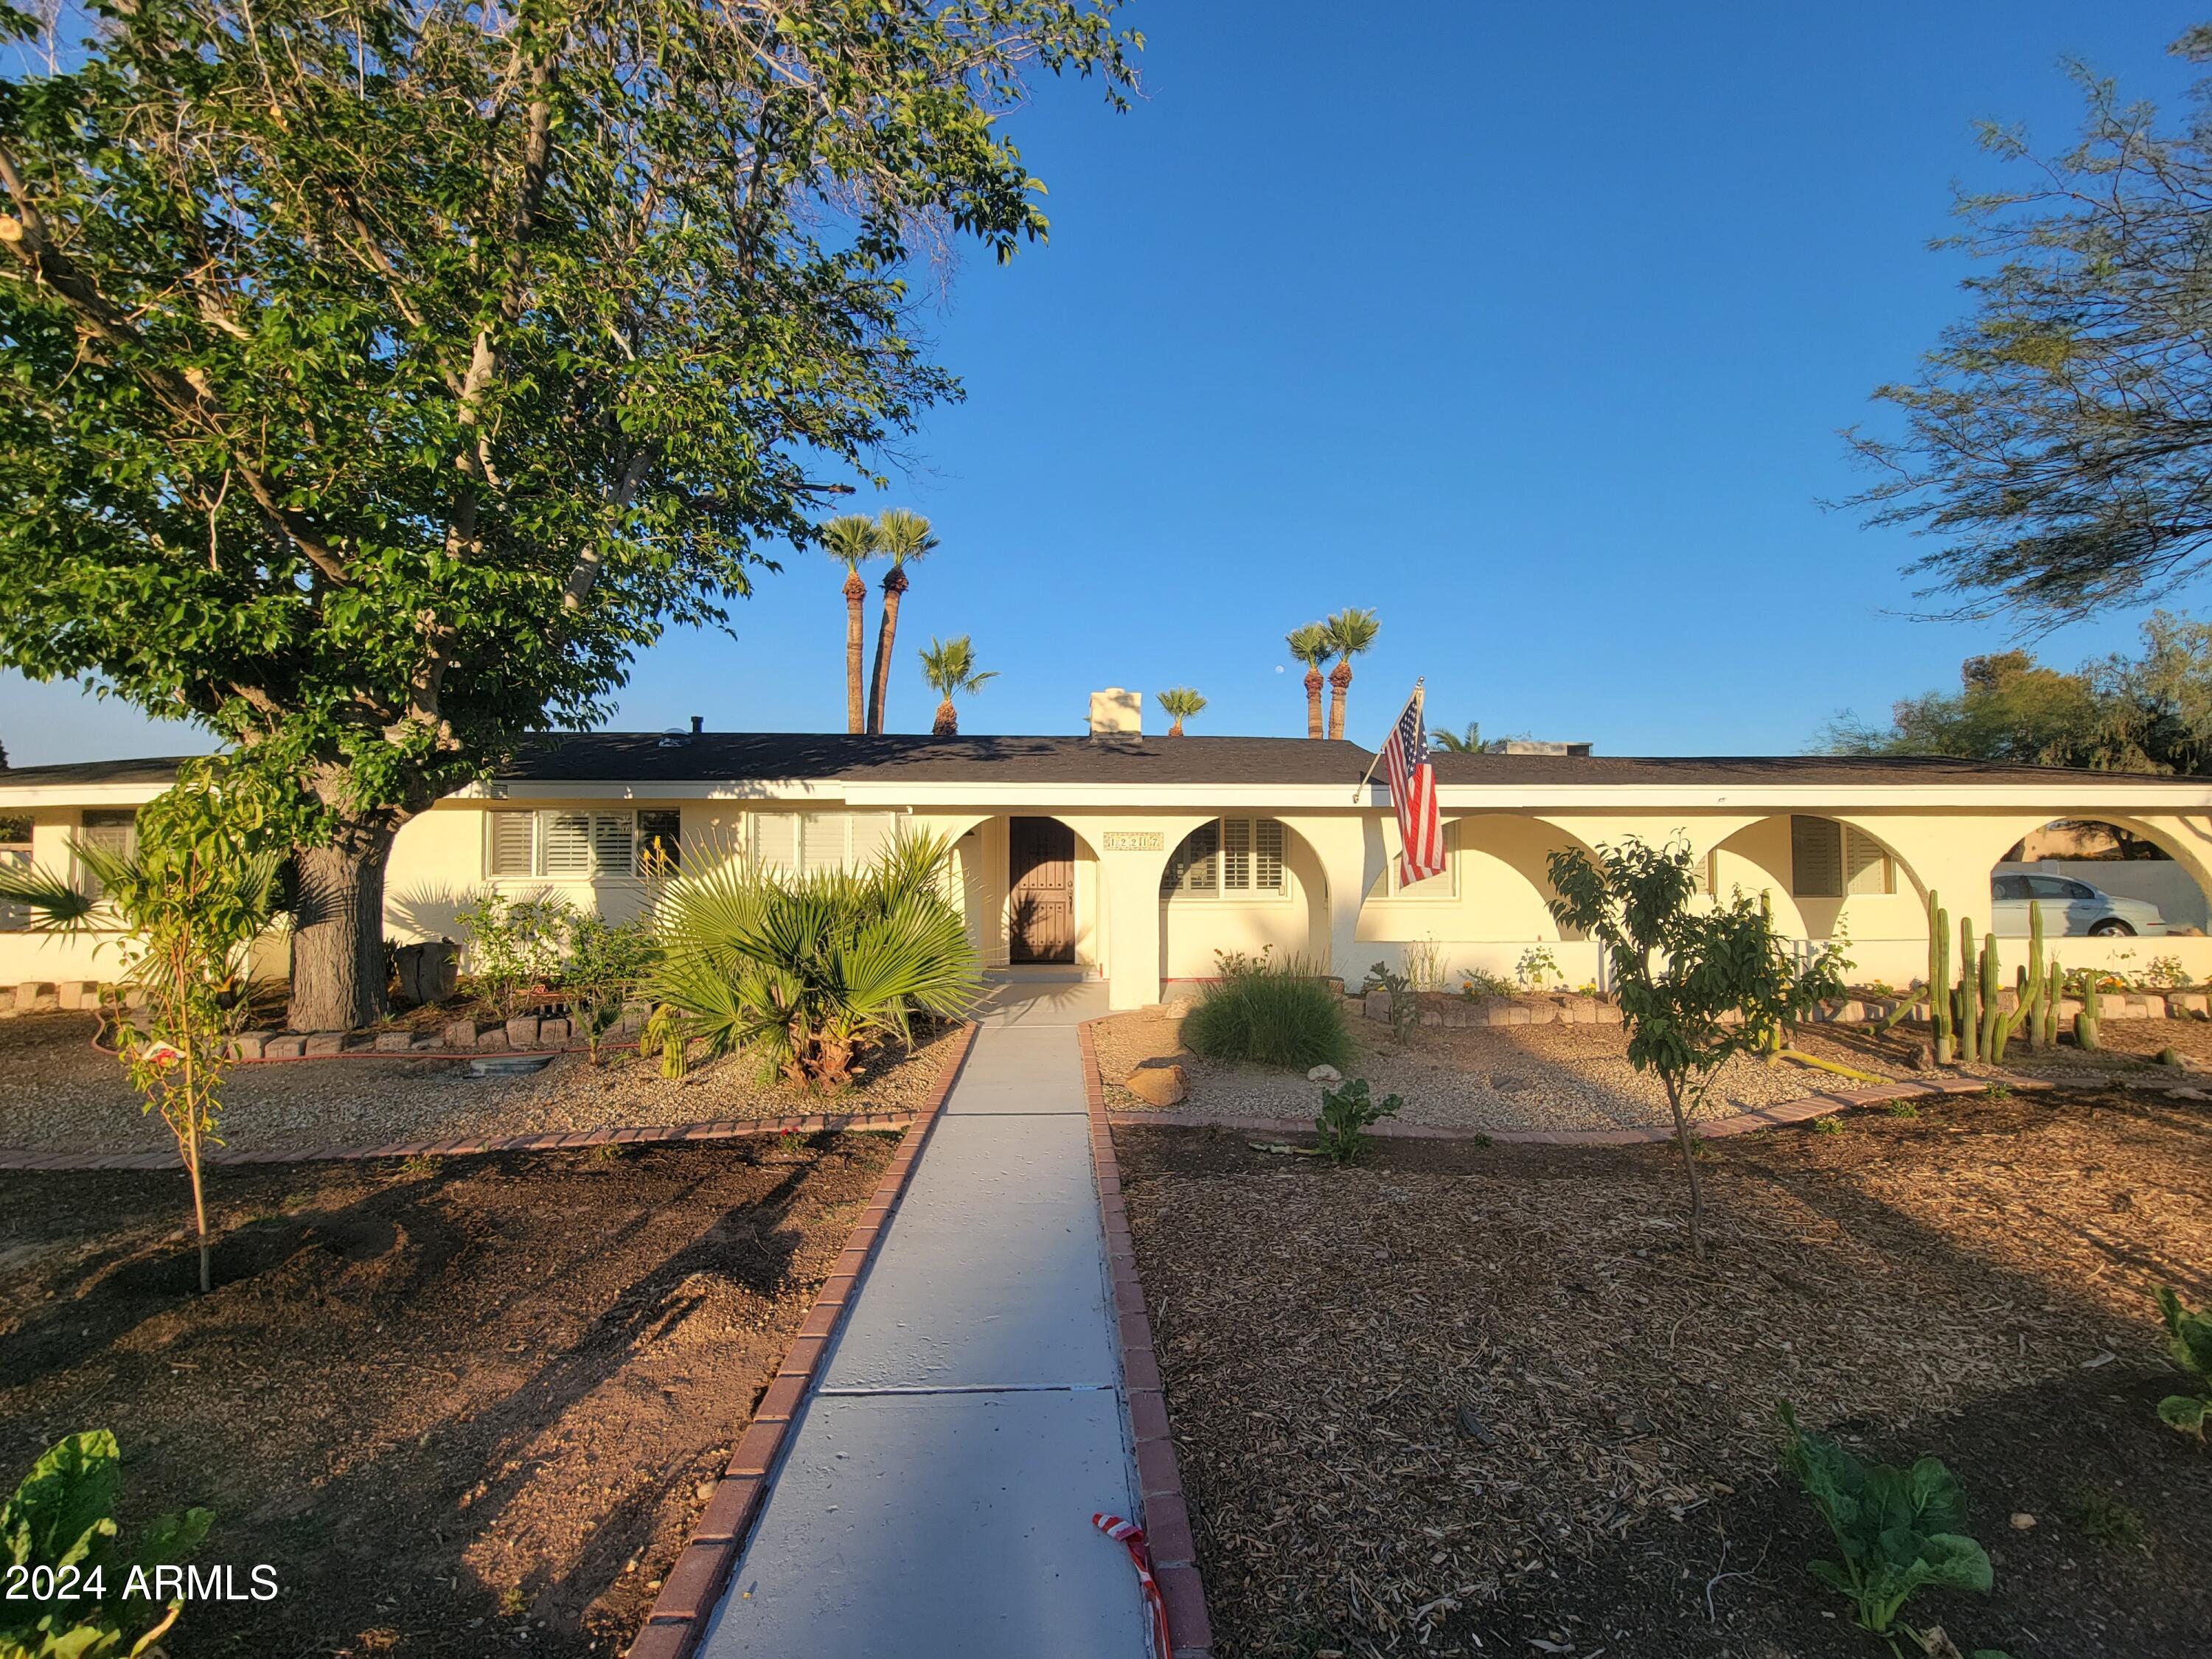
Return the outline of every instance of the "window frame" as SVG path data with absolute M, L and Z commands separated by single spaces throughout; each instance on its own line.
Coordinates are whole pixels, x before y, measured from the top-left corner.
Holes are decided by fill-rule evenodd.
M 1401 884 L 1400 870 L 1403 848 L 1395 819 L 1386 820 L 1390 833 L 1385 836 L 1384 868 L 1379 890 L 1370 890 L 1370 902 L 1416 904 L 1455 902 L 1460 898 L 1458 820 L 1446 821 L 1441 825 L 1444 847 L 1445 867 L 1438 875 L 1424 878 L 1409 888 Z
M 1279 819 L 1263 814 L 1241 814 L 1213 817 L 1194 828 L 1177 842 L 1162 872 L 1159 901 L 1162 904 L 1188 902 L 1210 904 L 1272 904 L 1288 902 L 1291 897 L 1290 833 Z M 1167 881 L 1188 842 L 1210 829 L 1212 835 L 1212 851 L 1185 867 L 1185 874 L 1170 888 Z M 1257 884 L 1264 857 L 1262 823 L 1274 825 L 1276 884 L 1271 887 Z M 1249 878 L 1249 885 L 1231 887 L 1227 879 L 1232 856 L 1242 860 Z M 1212 884 L 1194 887 L 1187 877 L 1202 861 L 1212 863 Z M 1243 825 L 1242 847 L 1232 853 L 1230 823 Z
M 887 809 L 801 808 L 786 811 L 750 812 L 746 815 L 745 857 L 749 862 L 802 878 L 836 869 L 855 870 L 877 856 L 897 837 L 905 814 Z M 839 824 L 841 848 L 835 860 L 813 863 L 808 857 L 808 823 L 833 821 Z M 769 819 L 791 822 L 791 847 L 796 861 L 769 859 L 763 850 L 760 823 Z M 863 860 L 855 860 L 856 830 L 862 821 L 882 821 L 882 827 Z
M 640 869 L 639 810 L 629 807 L 614 809 L 587 807 L 496 807 L 485 813 L 481 855 L 485 880 L 586 884 L 639 883 L 645 878 Z M 582 820 L 585 868 L 551 872 L 548 863 L 548 819 L 571 818 Z M 498 868 L 499 818 L 526 817 L 530 824 L 530 854 L 526 872 Z M 626 868 L 603 866 L 599 819 L 627 819 L 629 854 Z
M 36 821 L 30 814 L 0 813 L 0 831 L 20 823 L 23 831 L 21 838 L 0 839 L 0 865 L 28 870 L 34 862 Z M 33 917 L 28 906 L 0 901 L 0 933 L 30 932 Z

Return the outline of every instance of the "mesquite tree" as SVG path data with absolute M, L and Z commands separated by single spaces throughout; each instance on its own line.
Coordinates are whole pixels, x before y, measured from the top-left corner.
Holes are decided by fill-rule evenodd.
M 450 0 L 96 0 L 90 34 L 49 68 L 0 80 L 0 661 L 34 677 L 94 676 L 148 712 L 197 717 L 297 793 L 294 1025 L 353 1027 L 381 1012 L 383 866 L 399 825 L 501 758 L 518 732 L 601 719 L 633 653 L 674 622 L 718 626 L 777 542 L 808 543 L 822 501 L 933 403 L 958 392 L 908 331 L 907 268 L 972 235 L 1002 259 L 1046 228 L 1034 181 L 996 123 L 1031 68 L 1098 76 L 1118 106 L 1140 40 L 1112 27 L 1113 0 L 542 0 L 485 8 Z M 23 12 L 0 6 L 10 33 L 30 35 Z
M 1666 1093 L 1687 1176 L 1691 1201 L 1689 1232 L 1693 1255 L 1704 1257 L 1702 1190 L 1687 1115 L 1701 1102 L 1717 1069 L 1733 1054 L 1765 1052 L 1776 1045 L 1784 1026 L 1802 1018 L 1819 1000 L 1841 994 L 1844 961 L 1832 942 L 1800 964 L 1775 929 L 1765 903 L 1739 890 L 1725 900 L 1698 894 L 1692 851 L 1680 841 L 1656 848 L 1633 838 L 1588 853 L 1575 848 L 1549 854 L 1549 876 L 1558 896 L 1548 902 L 1556 921 L 1587 933 L 1602 946 L 1626 1031 L 1628 1060 L 1638 1070 L 1656 1073 Z

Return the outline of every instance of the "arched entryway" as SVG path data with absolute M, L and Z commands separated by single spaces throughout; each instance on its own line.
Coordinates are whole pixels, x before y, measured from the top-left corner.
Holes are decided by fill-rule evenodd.
M 1162 976 L 1169 981 L 1216 978 L 1227 961 L 1261 959 L 1322 971 L 1329 939 L 1328 887 L 1322 860 L 1315 848 L 1292 826 L 1278 818 L 1256 815 L 1226 815 L 1201 823 L 1182 837 L 1169 855 L 1158 882 Z
M 2027 934 L 2031 904 L 2040 906 L 2046 937 L 2190 937 L 2212 933 L 2212 900 L 2192 866 L 2166 834 L 2139 821 L 2112 818 L 2069 818 L 2052 821 L 2021 837 L 1991 869 L 1991 910 L 1994 928 L 2002 937 Z

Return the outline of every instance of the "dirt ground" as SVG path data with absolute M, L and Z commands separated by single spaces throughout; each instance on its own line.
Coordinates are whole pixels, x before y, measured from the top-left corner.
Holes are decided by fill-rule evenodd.
M 1567 1024 L 1462 1028 L 1422 1027 L 1396 1039 L 1379 1023 L 1354 1020 L 1349 1026 L 1360 1056 L 1346 1075 L 1367 1077 L 1376 1098 L 1395 1092 L 1403 1100 L 1399 1121 L 1476 1130 L 1605 1129 L 1665 1125 L 1672 1121 L 1658 1082 L 1629 1066 L 1620 1027 Z M 1146 1110 L 1146 1103 L 1121 1086 L 1133 1069 L 1146 1060 L 1173 1059 L 1186 1068 L 1190 1098 L 1178 1109 L 1204 1111 L 1226 1117 L 1311 1118 L 1317 1108 L 1317 1087 L 1299 1073 L 1201 1060 L 1180 1046 L 1181 1010 L 1168 1006 L 1114 1017 L 1093 1029 L 1108 1105 L 1114 1109 Z M 1852 1080 L 1818 1068 L 1738 1058 L 1723 1068 L 1695 1116 L 1716 1117 L 1795 1100 L 1820 1091 L 1857 1086 Z M 1792 1040 L 1802 1051 L 1884 1079 L 1917 1075 L 1928 1065 L 1924 1041 L 1902 1030 L 1880 1038 L 1860 1028 L 1805 1027 Z
M 1805 1569 L 1833 1546 L 1774 1457 L 1777 1402 L 1885 1462 L 1939 1455 L 1963 1482 L 1972 1532 L 1996 1560 L 1992 1595 L 1922 1592 L 1905 1616 L 1944 1626 L 1961 1650 L 2151 1659 L 2212 1653 L 2212 1455 L 2155 1420 L 2154 1401 L 2178 1388 L 2148 1291 L 2166 1282 L 2194 1305 L 2212 1300 L 2212 1106 L 2069 1091 L 1846 1114 L 1833 1131 L 1771 1130 L 1708 1145 L 1704 1158 L 1716 1251 L 1702 1269 L 1686 1253 L 1682 1172 L 1670 1147 L 1588 1150 L 1399 1139 L 1346 1171 L 1258 1152 L 1231 1130 L 1117 1129 L 1125 1189 L 1224 1659 L 1518 1653 L 1881 1659 L 1886 1651 Z
M 856 1085 L 830 1097 L 759 1079 L 757 1062 L 741 1055 L 697 1065 L 681 1080 L 663 1079 L 655 1060 L 617 1051 L 596 1069 L 581 1053 L 558 1056 L 542 1072 L 521 1078 L 471 1079 L 465 1059 L 437 1057 L 354 1058 L 240 1064 L 232 1068 L 224 1091 L 223 1138 L 234 1150 L 327 1146 L 364 1146 L 399 1140 L 580 1132 L 591 1129 L 845 1110 L 918 1109 L 936 1079 L 953 1027 L 919 1035 L 914 1052 L 883 1048 L 866 1058 Z M 0 1020 L 0 1146 L 61 1152 L 166 1150 L 171 1143 L 159 1120 L 146 1117 L 118 1061 L 93 1046 L 97 1021 L 88 1012 L 52 1012 Z
M 628 1645 L 703 1504 L 696 1485 L 717 1476 L 889 1157 L 890 1137 L 855 1134 L 787 1147 L 691 1147 L 211 1171 L 210 1189 L 222 1228 L 213 1295 L 197 1296 L 182 1177 L 118 1173 L 0 1175 L 0 1479 L 10 1486 L 46 1445 L 77 1429 L 112 1426 L 125 1453 L 125 1536 L 145 1517 L 198 1504 L 217 1516 L 199 1561 L 273 1565 L 282 1589 L 274 1602 L 191 1606 L 167 1647 L 177 1659 L 204 1656 L 611 1655 Z

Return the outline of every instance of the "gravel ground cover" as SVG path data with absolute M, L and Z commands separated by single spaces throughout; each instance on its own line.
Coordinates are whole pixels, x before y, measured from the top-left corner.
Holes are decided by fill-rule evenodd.
M 1881 1659 L 1887 1652 L 1805 1569 L 1834 1547 L 1775 1458 L 1776 1402 L 1885 1462 L 1940 1455 L 1964 1484 L 1970 1531 L 1995 1557 L 1994 1594 L 1924 1593 L 1906 1611 L 1915 1626 L 1940 1622 L 1963 1652 L 2203 1659 L 2212 1627 L 2212 1467 L 2203 1449 L 2155 1420 L 2155 1401 L 2175 1389 L 2149 1289 L 2171 1283 L 2194 1305 L 2212 1301 L 2212 1106 L 2066 1092 L 1923 1104 L 1911 1118 L 1854 1111 L 1831 1133 L 1776 1129 L 1711 1144 L 1705 1164 L 1716 1250 L 1702 1268 L 1684 1249 L 1682 1177 L 1672 1148 L 1579 1149 L 1398 1139 L 1346 1171 L 1257 1152 L 1233 1129 L 1116 1128 L 1122 1182 L 1223 1659 L 1542 1654 L 1585 1659 Z
M 1351 1029 L 1360 1058 L 1348 1075 L 1367 1077 L 1376 1097 L 1396 1092 L 1404 1101 L 1398 1121 L 1465 1129 L 1602 1129 L 1671 1124 L 1660 1083 L 1628 1065 L 1624 1033 L 1618 1026 L 1563 1025 L 1417 1029 L 1400 1041 L 1377 1022 L 1353 1021 Z M 1109 1107 L 1146 1110 L 1146 1103 L 1121 1086 L 1131 1071 L 1147 1060 L 1173 1059 L 1186 1068 L 1190 1097 L 1179 1109 L 1217 1113 L 1224 1117 L 1307 1118 L 1317 1109 L 1316 1087 L 1301 1074 L 1203 1061 L 1180 1047 L 1181 1011 L 1171 1006 L 1117 1015 L 1093 1029 Z M 1832 1073 L 1786 1062 L 1773 1066 L 1741 1057 L 1722 1069 L 1696 1116 L 1717 1117 L 1796 1100 L 1823 1090 L 1858 1085 Z M 1883 1079 L 1914 1076 L 1926 1065 L 1923 1043 L 1901 1031 L 1880 1039 L 1865 1031 L 1812 1027 L 1793 1039 L 1802 1050 Z
M 830 1097 L 759 1081 L 755 1063 L 740 1056 L 696 1066 L 683 1080 L 663 1079 L 657 1061 L 620 1052 L 598 1069 L 579 1053 L 557 1057 L 542 1072 L 521 1078 L 471 1079 L 465 1057 L 353 1058 L 238 1065 L 226 1084 L 222 1133 L 232 1150 L 372 1146 L 400 1139 L 580 1132 L 590 1129 L 844 1110 L 915 1109 L 924 1102 L 944 1057 L 949 1028 L 921 1037 L 913 1054 L 878 1050 L 854 1088 Z M 0 1146 L 42 1151 L 131 1152 L 165 1149 L 172 1144 L 158 1119 L 146 1116 L 114 1057 L 91 1046 L 96 1023 L 88 1013 L 58 1012 L 0 1020 Z
M 125 1535 L 152 1516 L 200 1504 L 216 1517 L 198 1560 L 273 1567 L 279 1593 L 270 1602 L 194 1601 L 161 1649 L 173 1659 L 398 1656 L 402 1659 L 614 1656 L 629 1645 L 891 1152 L 890 1135 L 813 1136 L 802 1146 L 718 1145 L 212 1170 L 216 1289 L 198 1295 L 185 1183 L 176 1174 L 29 1173 L 0 1176 L 0 1484 L 9 1489 L 40 1452 L 67 1432 L 108 1426 L 121 1443 Z

